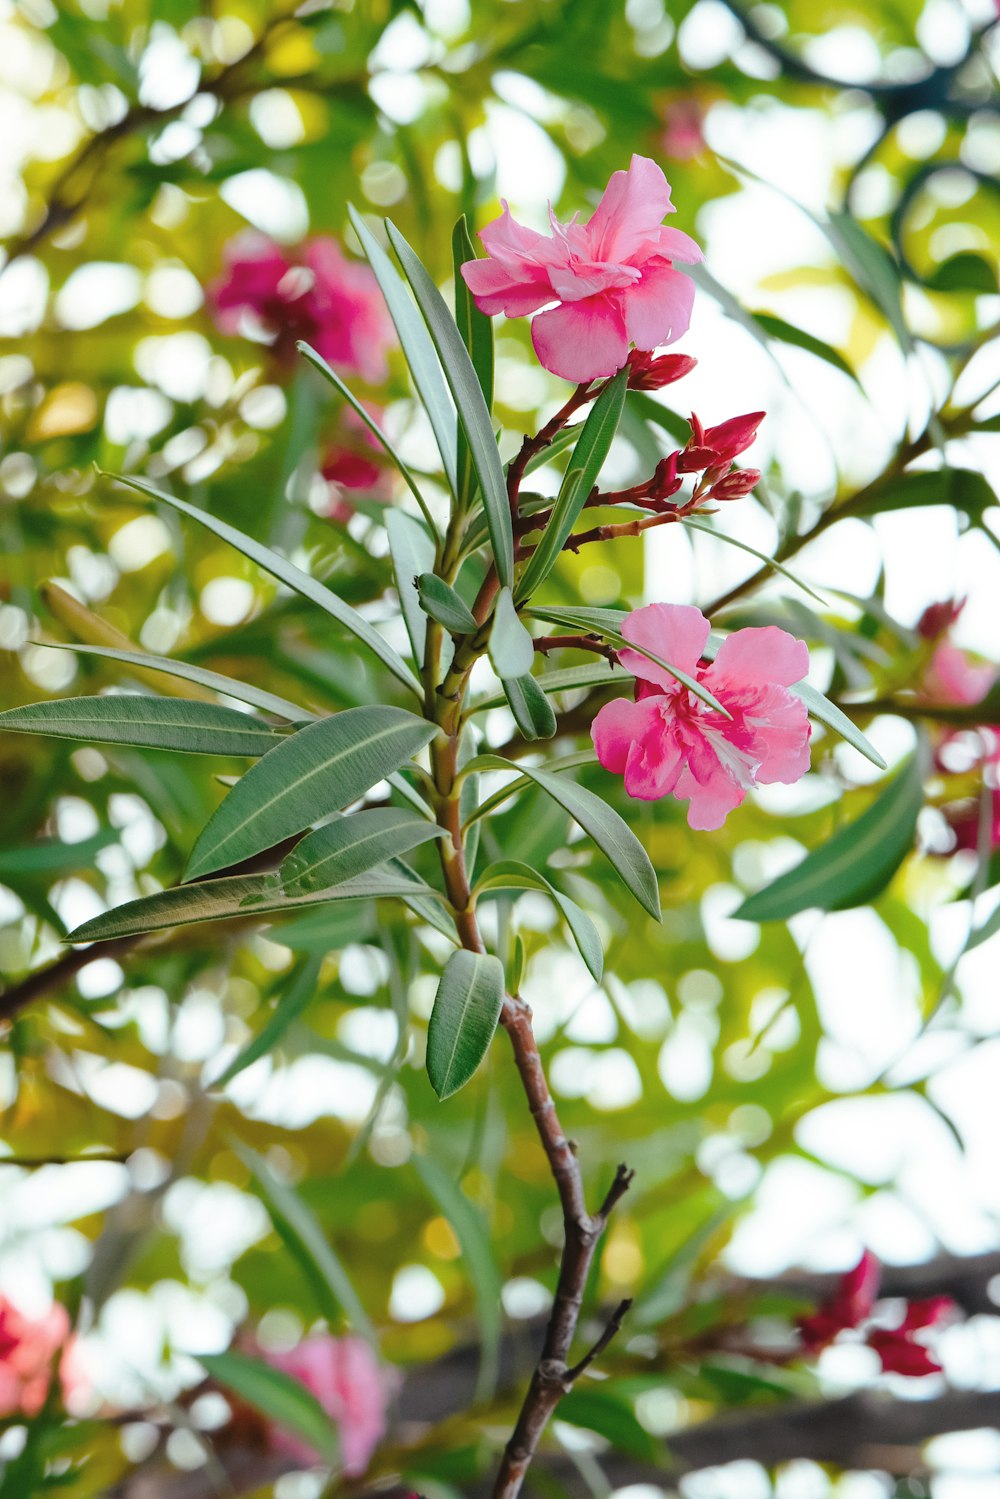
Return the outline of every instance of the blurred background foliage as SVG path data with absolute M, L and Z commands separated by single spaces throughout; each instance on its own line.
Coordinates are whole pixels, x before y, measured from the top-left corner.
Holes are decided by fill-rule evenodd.
M 103 471 L 138 473 L 297 557 L 380 625 L 392 615 L 381 507 L 404 501 L 387 475 L 361 492 L 323 477 L 331 456 L 358 444 L 316 373 L 253 337 L 220 333 L 206 291 L 224 272 L 224 247 L 250 227 L 286 246 L 328 234 L 356 253 L 346 205 L 393 218 L 445 286 L 455 218 L 482 227 L 505 194 L 530 219 L 551 195 L 561 218 L 588 206 L 634 150 L 664 163 L 683 227 L 709 247 L 697 319 L 683 346 L 701 366 L 656 409 L 636 403 L 613 456 L 616 480 L 635 482 L 684 434 L 691 402 L 710 421 L 767 404 L 765 485 L 714 522 L 822 585 L 823 605 L 720 541 L 675 533 L 567 559 L 549 585 L 553 601 L 617 606 L 693 598 L 729 625 L 781 621 L 813 645 L 817 686 L 848 705 L 892 766 L 947 731 L 922 684 L 933 645 L 915 628 L 925 605 L 975 589 L 956 637 L 988 656 L 997 580 L 995 498 L 979 470 L 994 466 L 1000 136 L 993 6 L 940 0 L 805 0 L 743 7 L 711 0 L 340 0 L 302 4 L 8 0 L 0 9 L 0 223 L 8 253 L 0 278 L 0 705 L 138 683 L 117 664 L 39 643 L 119 644 L 179 656 L 327 711 L 396 695 L 349 639 L 211 535 L 113 485 Z M 213 1405 L 182 1398 L 240 1325 L 278 1346 L 342 1307 L 247 1161 L 250 1146 L 315 1216 L 394 1366 L 410 1372 L 473 1344 L 483 1360 L 454 1364 L 465 1397 L 422 1413 L 414 1374 L 371 1472 L 441 1495 L 479 1482 L 513 1422 L 510 1364 L 546 1304 L 560 1231 L 549 1177 L 501 1037 L 476 1081 L 443 1107 L 428 1089 L 421 1054 L 443 943 L 392 906 L 320 909 L 264 931 L 250 922 L 191 928 L 84 960 L 61 957 L 64 932 L 104 907 L 179 881 L 193 838 L 240 764 L 7 735 L 0 739 L 0 1009 L 8 1018 L 0 1069 L 0 1283 L 10 1295 L 80 1307 L 104 1408 L 158 1415 L 63 1425 L 46 1416 L 7 1435 L 5 1496 L 58 1485 L 67 1495 L 211 1493 L 236 1441 Z M 891 1263 L 996 1249 L 996 1004 L 985 940 L 954 970 L 966 934 L 986 924 L 996 870 L 988 835 L 957 851 L 945 809 L 991 799 L 982 752 L 933 769 L 914 853 L 868 909 L 757 926 L 731 919 L 738 902 L 872 804 L 875 769 L 820 729 L 811 776 L 748 802 L 718 834 L 691 834 L 676 803 L 633 804 L 594 766 L 580 777 L 631 819 L 659 872 L 665 922 L 646 923 L 596 851 L 537 790 L 484 821 L 482 854 L 551 865 L 605 937 L 608 978 L 595 987 L 541 895 L 496 907 L 526 943 L 530 999 L 560 1108 L 593 1184 L 627 1159 L 639 1178 L 602 1248 L 589 1309 L 637 1295 L 631 1327 L 604 1364 L 618 1379 L 576 1392 L 555 1425 L 545 1486 L 657 1481 L 669 1488 L 671 1437 L 732 1407 L 819 1398 L 814 1373 L 748 1357 L 730 1337 L 754 1313 L 793 1314 L 801 1290 L 718 1292 L 722 1271 L 772 1278 L 794 1263 L 843 1269 L 866 1240 Z M 505 454 L 553 408 L 561 387 L 531 360 L 525 324 L 498 326 L 498 404 Z M 822 1457 L 680 1480 L 686 1495 L 854 1493 Z M 365 388 L 416 469 L 434 467 L 433 448 L 395 352 L 386 382 Z M 954 1330 L 949 1379 L 969 1391 L 996 1385 L 997 1326 L 985 1316 Z M 882 1471 L 867 1495 L 950 1471 L 913 1442 L 867 1460 L 848 1447 L 838 1466 Z M 218 1081 L 296 984 L 308 998 L 268 1053 L 223 1086 Z M 237 1492 L 315 1495 L 254 1465 L 229 1481 Z M 825 1396 L 871 1385 L 871 1367 L 842 1361 L 823 1376 Z M 585 731 L 599 697 L 564 697 L 565 726 Z M 498 709 L 481 721 L 495 745 L 513 733 Z M 716 1462 L 757 1455 L 718 1436 Z

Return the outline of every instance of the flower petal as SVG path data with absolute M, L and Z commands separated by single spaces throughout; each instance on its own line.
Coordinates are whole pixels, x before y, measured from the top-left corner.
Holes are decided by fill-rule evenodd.
M 706 683 L 714 691 L 730 685 L 739 690 L 754 686 L 790 686 L 802 680 L 808 672 L 809 660 L 807 645 L 777 626 L 742 628 L 729 635 L 722 644 L 712 665 L 706 673 Z
M 556 298 L 551 284 L 545 272 L 525 265 L 523 279 L 516 279 L 509 269 L 496 260 L 477 259 L 462 264 L 461 273 L 481 312 L 490 316 L 501 312 L 509 317 L 528 316 Z
M 623 297 L 629 338 L 642 350 L 651 350 L 674 341 L 683 335 L 689 327 L 695 292 L 694 282 L 685 274 L 674 269 L 667 260 L 652 259 L 643 264 L 641 280 L 624 290 Z
M 544 367 L 562 378 L 580 383 L 612 375 L 625 364 L 628 353 L 628 339 L 619 294 L 610 293 L 562 305 L 540 314 L 532 323 L 532 339 L 536 354 Z
M 659 227 L 666 213 L 674 211 L 670 200 L 671 190 L 662 169 L 649 158 L 634 153 L 628 170 L 615 172 L 586 228 L 593 260 L 623 261 Z
M 622 634 L 630 642 L 644 647 L 690 675 L 696 670 L 711 628 L 709 621 L 697 607 L 689 605 L 651 604 L 630 613 L 622 625 Z M 670 690 L 677 688 L 677 678 L 636 651 L 625 649 L 619 653 L 621 664 L 635 676 Z

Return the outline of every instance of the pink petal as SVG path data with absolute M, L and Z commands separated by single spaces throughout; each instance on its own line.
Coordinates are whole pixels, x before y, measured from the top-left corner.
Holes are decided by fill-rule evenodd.
M 582 383 L 613 374 L 625 364 L 628 353 L 628 339 L 619 295 L 612 293 L 562 305 L 540 314 L 532 323 L 532 340 L 537 356 L 544 367 L 559 376 L 575 383 Z
M 694 239 L 683 231 L 663 225 L 658 231 L 656 245 L 657 253 L 667 256 L 670 260 L 685 263 L 697 263 L 704 259 L 702 251 Z
M 510 273 L 514 279 L 531 279 L 535 269 L 566 260 L 566 253 L 552 238 L 519 224 L 511 215 L 505 199 L 502 213 L 480 231 L 479 236 L 490 257 Z
M 661 224 L 665 215 L 673 210 L 670 199 L 670 187 L 661 168 L 651 159 L 635 154 L 628 170 L 615 172 L 586 228 L 593 260 L 624 261 Z
M 477 259 L 461 265 L 461 273 L 481 312 L 490 316 L 501 312 L 510 317 L 529 315 L 556 298 L 547 274 L 525 265 L 523 279 L 516 279 L 510 270 L 498 261 Z
M 693 605 L 651 604 L 629 614 L 623 624 L 622 633 L 626 640 L 649 650 L 690 675 L 695 672 L 711 628 L 709 620 Z M 638 652 L 626 649 L 619 653 L 621 664 L 634 675 L 668 690 L 676 689 L 678 679 Z
M 666 260 L 650 260 L 642 267 L 642 279 L 623 293 L 628 335 L 640 350 L 650 350 L 677 340 L 689 327 L 695 292 L 694 282 L 686 275 L 673 269 Z
M 707 780 L 699 782 L 688 768 L 679 779 L 674 793 L 680 800 L 689 799 L 688 824 L 692 829 L 702 831 L 714 831 L 721 827 L 729 813 L 743 802 L 747 790 L 729 774 L 717 759 L 716 768 Z
M 621 697 L 606 704 L 599 710 L 592 723 L 591 732 L 598 759 L 603 768 L 613 773 L 624 774 L 629 752 L 634 741 L 648 729 L 651 715 L 643 711 L 643 705 Z
M 808 771 L 810 763 L 810 727 L 806 705 L 785 688 L 774 687 L 746 714 L 744 722 L 755 722 L 754 750 L 759 758 L 754 780 L 760 784 L 794 784 Z
M 738 690 L 753 686 L 783 685 L 790 686 L 800 681 L 808 672 L 809 661 L 807 645 L 776 626 L 743 628 L 729 635 L 722 644 L 713 664 L 706 673 L 706 683 L 713 691 L 722 690 L 728 685 Z
M 934 701 L 947 704 L 970 705 L 979 702 L 990 689 L 997 677 L 996 667 L 989 665 L 975 665 L 963 650 L 943 642 L 935 651 L 924 681 L 924 693 Z

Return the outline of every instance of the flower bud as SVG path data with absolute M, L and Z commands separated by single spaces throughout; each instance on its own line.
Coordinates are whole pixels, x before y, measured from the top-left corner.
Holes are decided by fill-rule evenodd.
M 966 599 L 957 600 L 951 599 L 934 603 L 926 607 L 916 625 L 917 632 L 923 639 L 934 640 L 946 633 L 957 620 L 965 605 Z
M 698 362 L 695 358 L 681 354 L 668 354 L 654 357 L 652 353 L 635 349 L 629 357 L 629 388 L 635 390 L 656 390 L 676 381 L 690 372 Z
M 741 498 L 752 491 L 760 481 L 762 473 L 754 468 L 730 472 L 717 482 L 709 492 L 710 497 L 718 501 L 727 501 Z
M 705 430 L 702 440 L 705 446 L 711 447 L 720 458 L 733 459 L 753 443 L 757 430 L 766 413 L 761 411 L 732 418 L 720 424 Z

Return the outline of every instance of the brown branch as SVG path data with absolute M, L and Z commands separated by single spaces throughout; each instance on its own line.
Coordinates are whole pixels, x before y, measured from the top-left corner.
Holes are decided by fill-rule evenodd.
M 567 1370 L 565 1378 L 568 1383 L 573 1383 L 605 1350 L 620 1330 L 626 1315 L 633 1305 L 633 1298 L 626 1298 L 621 1301 L 615 1309 L 604 1331 L 581 1361 Z
M 614 665 L 618 659 L 616 649 L 592 636 L 580 634 L 557 635 L 534 637 L 534 651 L 546 655 L 553 649 L 574 649 L 596 653 L 605 657 Z

